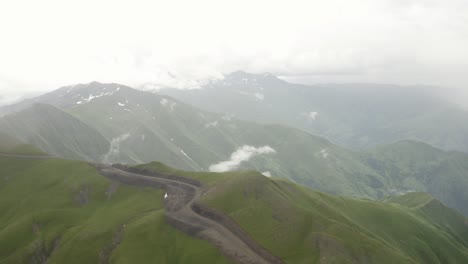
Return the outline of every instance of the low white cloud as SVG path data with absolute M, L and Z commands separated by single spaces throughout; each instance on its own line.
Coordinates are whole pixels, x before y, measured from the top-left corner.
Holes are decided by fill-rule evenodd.
M 468 61 L 468 27 L 466 21 L 468 0 L 408 0 L 334 0 L 324 1 L 312 0 L 250 1 L 246 0 L 154 1 L 139 0 L 107 1 L 80 0 L 72 1 L 45 0 L 41 1 L 18 0 L 14 1 L 0 1 L 0 30 L 2 37 L 0 48 L 0 92 L 4 98 L 0 102 L 10 102 L 31 93 L 44 92 L 72 83 L 86 83 L 91 81 L 112 82 L 144 87 L 153 90 L 160 87 L 195 88 L 202 82 L 236 70 L 243 70 L 254 73 L 269 72 L 285 77 L 304 76 L 313 77 L 314 82 L 358 82 L 410 84 L 422 83 L 460 88 L 468 104 L 466 69 Z
M 262 176 L 263 175 L 267 177 L 271 177 L 272 176 L 270 172 L 268 171 L 264 171 L 266 172 L 262 172 Z
M 274 149 L 269 146 L 256 147 L 247 145 L 243 145 L 243 146 L 239 148 L 234 152 L 231 155 L 230 159 L 210 166 L 209 169 L 212 172 L 222 172 L 234 170 L 238 168 L 241 163 L 247 161 L 253 157 L 259 155 L 264 154 L 277 153 Z

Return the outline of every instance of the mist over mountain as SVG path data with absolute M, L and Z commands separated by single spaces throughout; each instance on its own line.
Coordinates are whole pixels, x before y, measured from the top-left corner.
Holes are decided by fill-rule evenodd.
M 468 112 L 459 106 L 429 92 L 427 86 L 411 87 L 376 84 L 338 84 L 304 85 L 289 83 L 269 74 L 251 74 L 243 72 L 234 72 L 223 79 L 210 82 L 199 89 L 189 90 L 163 89 L 158 93 L 169 95 L 205 110 L 233 115 L 241 119 L 264 123 L 275 123 L 293 126 L 326 138 L 335 143 L 357 149 L 363 149 L 404 139 L 421 141 L 446 150 L 468 151 Z

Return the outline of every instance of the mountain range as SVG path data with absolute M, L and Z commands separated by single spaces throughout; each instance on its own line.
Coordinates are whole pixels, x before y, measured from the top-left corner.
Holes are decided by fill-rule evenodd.
M 377 84 L 326 84 L 308 85 L 289 83 L 271 74 L 252 74 L 240 71 L 227 75 L 221 79 L 210 81 L 199 89 L 183 90 L 163 88 L 158 93 L 168 95 L 205 110 L 233 115 L 241 119 L 263 123 L 276 123 L 295 127 L 326 138 L 336 144 L 355 149 L 364 149 L 407 139 L 424 142 L 444 150 L 454 150 L 468 152 L 468 113 L 462 108 L 431 92 L 434 88 L 422 86 L 404 86 Z
M 12 105 L 0 108 L 4 116 L 0 120 L 0 132 L 15 137 L 24 142 L 35 146 L 43 152 L 62 158 L 108 163 L 136 164 L 160 161 L 173 167 L 187 170 L 220 172 L 239 169 L 253 169 L 275 178 L 287 179 L 332 194 L 383 200 L 392 195 L 417 191 L 428 192 L 446 204 L 468 215 L 468 196 L 465 191 L 468 187 L 468 154 L 454 151 L 443 151 L 424 143 L 406 140 L 358 151 L 337 145 L 324 138 L 282 124 L 260 124 L 239 120 L 231 114 L 206 112 L 168 96 L 136 90 L 124 85 L 93 83 L 63 87 L 50 93 Z M 261 75 L 272 85 L 284 82 L 271 75 Z

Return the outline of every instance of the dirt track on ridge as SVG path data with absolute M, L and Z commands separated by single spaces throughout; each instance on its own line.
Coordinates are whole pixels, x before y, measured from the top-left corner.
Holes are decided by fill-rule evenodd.
M 112 180 L 131 185 L 150 187 L 165 189 L 168 195 L 164 202 L 168 222 L 175 227 L 190 235 L 204 239 L 215 245 L 222 253 L 235 262 L 244 264 L 263 263 L 283 263 L 280 259 L 273 255 L 262 247 L 238 226 L 235 222 L 225 215 L 219 212 L 209 208 L 197 202 L 204 192 L 204 188 L 200 182 L 179 176 L 162 173 L 151 172 L 147 171 L 139 171 L 121 166 L 117 167 L 113 167 L 105 165 L 95 165 L 101 174 Z
M 281 264 L 285 262 L 273 255 L 261 246 L 244 231 L 240 226 L 227 216 L 197 202 L 206 190 L 202 184 L 195 180 L 179 176 L 162 173 L 146 171 L 140 171 L 122 166 L 111 166 L 100 164 L 90 164 L 96 167 L 101 174 L 112 180 L 125 184 L 137 186 L 165 189 L 168 195 L 164 202 L 168 222 L 178 229 L 190 235 L 204 239 L 210 242 L 218 248 L 222 253 L 235 262 L 245 264 L 259 264 L 268 263 Z M 13 158 L 34 159 L 49 159 L 55 157 L 49 156 L 21 155 L 4 153 L 0 153 L 0 156 Z

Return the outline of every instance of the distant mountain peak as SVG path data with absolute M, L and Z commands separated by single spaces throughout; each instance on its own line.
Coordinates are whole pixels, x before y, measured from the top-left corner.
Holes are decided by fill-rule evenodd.
M 68 92 L 82 90 L 91 90 L 95 91 L 102 90 L 114 90 L 114 91 L 119 89 L 122 87 L 128 88 L 132 89 L 131 88 L 124 85 L 119 84 L 115 83 L 103 83 L 95 81 L 92 81 L 94 82 L 76 84 L 62 87 L 54 91 L 54 92 L 61 91 L 66 91 Z
M 122 89 L 132 89 L 121 84 L 111 83 L 102 83 L 94 81 L 89 83 L 72 85 L 63 87 L 56 90 L 48 94 L 44 95 L 45 98 L 58 99 L 63 99 L 59 100 L 68 104 L 74 104 L 78 105 L 82 104 L 87 103 L 97 98 L 105 96 L 110 96 L 115 94 Z
M 226 87 L 238 89 L 257 90 L 262 90 L 267 87 L 273 85 L 280 83 L 284 83 L 285 82 L 274 75 L 270 73 L 262 73 L 258 74 L 250 73 L 242 71 L 237 71 L 226 75 L 221 79 L 214 80 L 208 83 L 205 87 Z
M 250 80 L 248 81 L 256 80 L 260 81 L 265 80 L 280 80 L 279 78 L 272 74 L 267 72 L 258 74 L 245 72 L 246 71 L 236 71 L 226 75 L 224 79 L 236 80 L 234 79 L 241 80 Z

